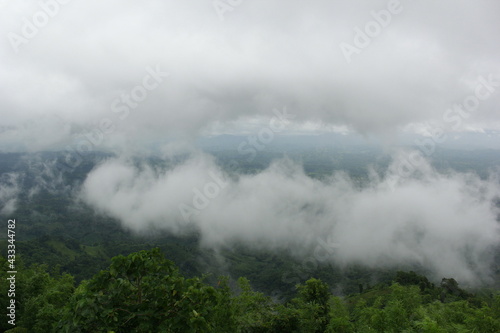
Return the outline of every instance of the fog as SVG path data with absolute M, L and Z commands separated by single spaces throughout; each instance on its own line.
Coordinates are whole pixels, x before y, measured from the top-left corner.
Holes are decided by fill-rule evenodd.
M 19 183 L 20 175 L 16 173 L 7 173 L 1 175 L 0 180 L 0 214 L 8 215 L 13 213 L 16 210 L 18 201 L 18 196 L 20 192 L 20 185 Z
M 355 132 L 393 139 L 393 135 L 409 125 L 428 126 L 442 123 L 444 113 L 474 92 L 480 77 L 490 78 L 497 88 L 500 75 L 500 49 L 497 42 L 499 2 L 493 1 L 359 1 L 355 3 L 321 0 L 306 4 L 302 1 L 241 1 L 221 17 L 211 1 L 150 1 L 140 4 L 132 0 L 92 1 L 60 1 L 45 24 L 29 29 L 34 17 L 42 17 L 45 11 L 38 2 L 7 1 L 0 12 L 0 43 L 0 101 L 2 117 L 0 129 L 0 149 L 36 151 L 65 148 L 86 135 L 105 137 L 94 142 L 92 149 L 124 147 L 135 145 L 143 147 L 153 141 L 163 141 L 167 137 L 194 137 L 217 123 L 238 122 L 237 129 L 256 118 L 272 115 L 272 109 L 287 106 L 295 115 L 298 126 L 308 121 L 330 126 L 343 126 Z M 500 95 L 496 93 L 482 102 L 477 112 L 467 113 L 467 120 L 453 131 L 500 130 L 497 107 Z M 397 8 L 373 37 L 363 41 L 358 32 L 388 10 L 394 2 Z M 356 47 L 359 51 L 345 55 L 345 44 Z
M 438 276 L 452 276 L 463 282 L 474 283 L 487 281 L 494 247 L 499 241 L 498 207 L 493 206 L 493 200 L 500 195 L 499 178 L 483 180 L 472 174 L 450 172 L 445 174 L 439 173 L 425 163 L 413 177 L 398 177 L 396 182 L 391 166 L 383 176 L 371 171 L 371 181 L 361 186 L 344 173 L 336 173 L 321 182 L 305 175 L 300 165 L 287 159 L 277 160 L 268 168 L 256 174 L 239 175 L 221 170 L 209 155 L 196 154 L 171 170 L 155 169 L 145 164 L 138 165 L 124 159 L 110 159 L 91 172 L 82 187 L 81 199 L 99 211 L 119 219 L 125 228 L 138 232 L 153 229 L 162 229 L 182 235 L 196 230 L 200 233 L 202 246 L 213 248 L 230 247 L 236 244 L 256 249 L 287 250 L 300 258 L 311 255 L 311 250 L 327 241 L 331 248 L 327 248 L 328 256 L 320 259 L 340 264 L 359 263 L 373 267 L 407 264 L 415 264 L 428 269 Z
M 305 175 L 300 164 L 284 159 L 255 174 L 239 174 L 232 170 L 222 170 L 211 156 L 197 151 L 193 144 L 202 137 L 212 137 L 220 134 L 255 135 L 268 127 L 275 110 L 288 110 L 290 117 L 276 135 L 334 133 L 351 134 L 382 145 L 384 149 L 406 145 L 399 138 L 423 134 L 427 158 L 440 146 L 498 149 L 500 88 L 500 46 L 498 42 L 500 2 L 496 0 L 449 0 L 435 1 L 385 0 L 335 1 L 265 0 L 231 1 L 230 9 L 221 11 L 212 1 L 148 0 L 22 1 L 0 0 L 0 138 L 0 152 L 68 151 L 77 157 L 68 169 L 75 169 L 87 152 L 105 151 L 117 157 L 99 163 L 80 186 L 65 184 L 55 164 L 38 164 L 31 196 L 43 189 L 73 196 L 101 213 L 117 218 L 124 227 L 140 234 L 157 228 L 180 235 L 199 231 L 203 247 L 218 248 L 239 244 L 272 250 L 286 250 L 300 257 L 308 256 L 326 238 L 330 243 L 327 259 L 340 265 L 359 262 L 371 266 L 416 263 L 437 273 L 470 282 L 487 279 L 492 247 L 499 243 L 498 209 L 491 203 L 499 194 L 498 172 L 485 181 L 472 174 L 436 172 L 427 162 L 420 162 L 418 171 L 402 174 L 401 154 L 384 173 L 370 172 L 371 178 L 363 184 L 339 172 L 317 181 Z M 16 211 L 21 174 L 9 173 L 0 176 L 0 211 L 7 214 Z M 174 167 L 164 168 L 137 161 L 155 151 L 174 155 L 188 149 L 190 158 Z M 262 151 L 254 148 L 246 157 L 251 158 Z M 403 152 L 404 161 L 413 156 Z

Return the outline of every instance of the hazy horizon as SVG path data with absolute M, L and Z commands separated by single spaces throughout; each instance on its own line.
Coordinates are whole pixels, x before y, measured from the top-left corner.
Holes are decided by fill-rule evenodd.
M 201 234 L 201 246 L 215 248 L 240 244 L 271 251 L 286 249 L 305 259 L 320 244 L 331 243 L 326 260 L 339 264 L 360 263 L 369 267 L 414 263 L 441 275 L 454 276 L 468 282 L 491 281 L 494 258 L 500 239 L 500 173 L 495 154 L 500 150 L 500 45 L 498 41 L 500 2 L 491 0 L 471 1 L 328 1 L 231 1 L 221 7 L 218 1 L 62 1 L 21 2 L 5 0 L 0 5 L 0 153 L 27 152 L 36 160 L 36 153 L 50 151 L 63 152 L 62 157 L 38 160 L 34 185 L 26 191 L 33 195 L 45 187 L 68 196 L 75 205 L 86 205 L 99 214 L 116 218 L 124 229 L 140 233 L 154 228 L 181 236 L 194 229 Z M 381 167 L 355 162 L 343 165 L 344 155 L 331 155 L 331 164 L 343 167 L 320 168 L 308 175 L 300 161 L 284 155 L 259 164 L 264 152 L 300 148 L 305 159 L 322 147 L 339 147 L 357 154 L 356 146 L 378 147 L 388 159 Z M 463 169 L 434 166 L 438 151 L 449 149 L 471 151 L 492 149 L 495 153 L 482 175 L 462 160 Z M 20 204 L 24 173 L 15 170 L 1 174 L 0 213 L 14 215 Z M 65 183 L 65 173 L 75 171 L 94 150 L 112 153 L 95 162 L 80 182 Z M 351 167 L 361 167 L 367 176 L 358 177 L 349 173 Z M 232 152 L 226 157 L 215 156 L 209 147 Z M 156 164 L 147 159 L 154 153 L 162 160 Z

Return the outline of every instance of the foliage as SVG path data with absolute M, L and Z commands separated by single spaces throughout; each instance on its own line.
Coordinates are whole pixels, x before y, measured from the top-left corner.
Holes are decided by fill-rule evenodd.
M 260 332 L 342 332 L 500 332 L 500 294 L 480 296 L 474 295 L 460 288 L 454 279 L 443 279 L 443 283 L 438 287 L 429 282 L 426 278 L 413 272 L 398 272 L 391 286 L 379 285 L 368 288 L 362 293 L 343 298 L 331 294 L 329 285 L 314 277 L 297 286 L 297 296 L 285 303 L 277 303 L 264 294 L 253 290 L 248 279 L 240 277 L 235 285 L 228 277 L 219 277 L 211 287 L 204 277 L 185 278 L 176 266 L 157 249 L 138 251 L 127 256 L 119 255 L 114 257 L 109 267 L 74 287 L 74 278 L 68 274 L 59 274 L 56 269 L 49 273 L 44 265 L 24 267 L 20 261 L 18 277 L 16 282 L 17 324 L 15 328 L 2 323 L 0 328 L 6 332 L 229 332 L 253 333 Z M 0 301 L 5 304 L 6 286 L 2 283 Z M 0 256 L 0 265 L 6 266 L 6 260 Z M 0 278 L 6 278 L 5 266 Z
M 67 301 L 74 291 L 74 278 L 68 274 L 62 274 L 55 273 L 51 275 L 47 272 L 47 266 L 43 265 L 35 265 L 26 269 L 21 261 L 17 266 L 18 273 L 16 274 L 15 289 L 16 313 L 16 331 L 21 332 L 23 328 L 30 332 L 40 333 L 50 332 L 60 318 Z M 2 282 L 0 304 L 6 309 L 8 300 L 7 294 L 8 285 Z M 7 269 L 4 258 L 0 256 L 0 262 L 3 268 L 0 278 L 4 281 L 7 277 Z M 6 331 L 14 328 L 4 320 L 0 324 L 0 330 Z
M 224 298 L 218 297 L 216 289 L 203 283 L 199 278 L 187 279 L 180 275 L 173 263 L 165 259 L 157 248 L 150 251 L 142 251 L 126 256 L 118 256 L 113 259 L 109 270 L 102 271 L 89 281 L 84 283 L 78 288 L 70 302 L 69 308 L 61 326 L 61 331 L 72 332 L 96 332 L 102 330 L 118 332 L 155 332 L 159 330 L 166 332 L 206 332 L 215 331 L 220 332 L 214 319 L 218 302 Z
M 232 305 L 237 323 L 237 332 L 260 332 L 267 326 L 272 314 L 271 310 L 272 308 L 272 303 L 271 298 L 266 296 L 262 293 L 253 291 L 250 285 L 249 280 L 243 277 L 239 277 L 237 283 L 241 293 L 232 299 Z

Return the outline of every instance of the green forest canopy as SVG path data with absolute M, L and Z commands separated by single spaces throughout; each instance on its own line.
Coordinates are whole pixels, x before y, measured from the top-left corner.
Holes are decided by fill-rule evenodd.
M 443 279 L 440 286 L 435 286 L 425 277 L 412 272 L 398 272 L 391 286 L 379 285 L 344 298 L 332 295 L 327 284 L 314 277 L 297 286 L 296 296 L 285 303 L 280 303 L 261 293 L 252 290 L 249 280 L 241 276 L 234 287 L 228 277 L 220 277 L 215 285 L 209 285 L 203 277 L 185 278 L 173 262 L 166 259 L 159 248 L 113 257 L 110 266 L 75 286 L 74 278 L 71 274 L 48 273 L 46 265 L 36 265 L 20 268 L 17 278 L 16 301 L 17 312 L 15 328 L 4 320 L 0 325 L 1 330 L 7 332 L 220 332 L 500 332 L 500 293 L 481 296 L 474 295 L 460 288 L 454 279 Z M 2 284 L 1 297 L 2 307 L 7 308 L 7 284 Z M 0 256 L 0 263 L 3 267 L 1 279 L 6 280 L 8 261 Z

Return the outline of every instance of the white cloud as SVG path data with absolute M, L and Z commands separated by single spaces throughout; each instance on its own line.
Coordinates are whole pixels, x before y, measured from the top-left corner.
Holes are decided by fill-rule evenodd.
M 403 9 L 379 35 L 347 65 L 338 44 L 353 41 L 356 26 L 362 27 L 373 18 L 369 12 L 387 8 L 387 1 L 359 1 L 355 5 L 339 1 L 318 1 L 307 4 L 299 0 L 270 2 L 261 0 L 251 1 L 234 9 L 224 21 L 220 21 L 210 2 L 150 0 L 147 4 L 115 0 L 104 3 L 97 1 L 73 1 L 61 6 L 57 14 L 15 53 L 6 37 L 0 43 L 1 70 L 4 75 L 0 79 L 0 101 L 3 125 L 13 127 L 17 131 L 31 121 L 37 123 L 40 118 L 69 120 L 79 127 L 91 127 L 104 118 L 110 118 L 116 125 L 116 133 L 108 135 L 107 140 L 117 142 L 126 137 L 124 145 L 145 140 L 152 141 L 165 135 L 196 134 L 217 122 L 223 123 L 266 116 L 273 108 L 285 105 L 296 114 L 298 122 L 320 122 L 327 125 L 342 126 L 364 133 L 388 134 L 407 124 L 441 120 L 444 111 L 470 94 L 470 83 L 480 75 L 500 77 L 499 48 L 496 42 L 498 2 L 485 0 L 472 3 L 468 1 L 400 1 Z M 122 122 L 111 110 L 111 102 L 141 82 L 146 67 L 158 65 L 172 75 Z M 21 34 L 25 21 L 41 10 L 38 3 L 9 2 L 0 14 L 0 34 L 5 36 L 10 32 Z M 482 105 L 479 111 L 466 120 L 468 126 L 496 126 L 498 119 L 497 105 L 500 98 L 499 93 Z M 29 149 L 40 150 L 56 142 L 67 143 L 66 137 L 51 131 L 54 137 L 33 146 L 29 136 L 20 136 L 16 139 Z M 12 137 L 12 133 L 2 132 L 0 138 Z
M 500 2 L 492 0 L 401 1 L 402 10 L 348 65 L 339 45 L 354 42 L 356 26 L 362 28 L 374 18 L 371 12 L 387 8 L 388 0 L 345 2 L 347 1 L 253 0 L 238 6 L 221 21 L 210 1 L 174 1 L 90 0 L 67 2 L 19 46 L 17 54 L 8 38 L 13 34 L 24 35 L 36 15 L 44 15 L 40 2 L 7 1 L 0 12 L 0 83 L 0 150 L 56 150 L 70 146 L 70 150 L 109 149 L 119 153 L 140 152 L 156 142 L 171 142 L 165 153 L 175 151 L 179 137 L 189 143 L 200 134 L 221 133 L 245 134 L 261 127 L 277 108 L 286 107 L 295 117 L 287 130 L 295 134 L 329 131 L 354 132 L 391 143 L 401 127 L 428 134 L 429 128 L 442 127 L 445 111 L 474 94 L 479 76 L 500 80 L 500 48 L 498 41 Z M 477 272 L 468 268 L 460 251 L 469 247 L 474 259 L 481 258 L 498 238 L 498 225 L 489 204 L 499 185 L 459 174 L 441 175 L 427 168 L 420 180 L 405 179 L 390 192 L 386 180 L 377 180 L 364 189 L 357 188 L 346 176 L 336 175 L 327 184 L 307 178 L 300 169 L 288 163 L 278 163 L 259 174 L 227 178 L 227 185 L 188 225 L 200 229 L 207 245 L 240 241 L 272 247 L 314 246 L 318 235 L 338 236 L 337 260 L 358 260 L 367 263 L 418 261 L 453 276 L 471 279 Z M 195 188 L 201 189 L 225 174 L 206 156 L 197 156 L 166 172 L 142 164 L 140 169 L 123 159 L 110 160 L 94 170 L 86 180 L 82 197 L 94 207 L 121 220 L 126 227 L 139 231 L 152 224 L 178 233 L 187 231 L 178 205 L 192 202 Z M 451 132 L 500 130 L 498 111 L 500 93 L 495 92 L 472 112 L 452 115 L 457 128 L 443 128 Z M 114 102 L 143 84 L 149 68 L 157 67 L 169 75 L 124 117 L 124 111 L 114 112 Z M 1 192 L 9 211 L 13 210 L 15 188 L 9 185 Z M 479 200 L 470 190 L 484 188 L 484 198 Z
M 15 173 L 5 173 L 0 178 L 0 214 L 7 216 L 11 214 L 15 211 L 17 207 L 18 201 L 17 197 L 20 192 L 20 185 L 19 183 L 20 179 L 20 175 Z
M 299 166 L 287 160 L 274 162 L 268 169 L 253 175 L 241 175 L 236 178 L 230 177 L 217 167 L 211 158 L 198 155 L 171 170 L 156 170 L 145 165 L 137 167 L 126 161 L 110 160 L 94 170 L 84 183 L 82 195 L 83 200 L 100 211 L 120 219 L 125 227 L 139 232 L 154 227 L 179 233 L 187 232 L 194 227 L 201 232 L 202 242 L 205 246 L 215 247 L 236 244 L 272 250 L 286 248 L 302 255 L 327 236 L 340 245 L 329 259 L 338 263 L 359 262 L 372 266 L 412 263 L 417 263 L 442 276 L 453 276 L 463 281 L 473 282 L 490 269 L 489 249 L 498 244 L 500 229 L 496 219 L 499 211 L 492 206 L 492 200 L 500 195 L 499 179 L 484 181 L 471 174 L 441 174 L 426 165 L 418 179 L 404 178 L 396 184 L 391 183 L 390 167 L 386 178 L 374 177 L 370 183 L 361 188 L 344 174 L 335 174 L 327 181 L 322 182 L 307 177 Z M 465 251 L 474 263 L 474 269 L 464 255 Z

